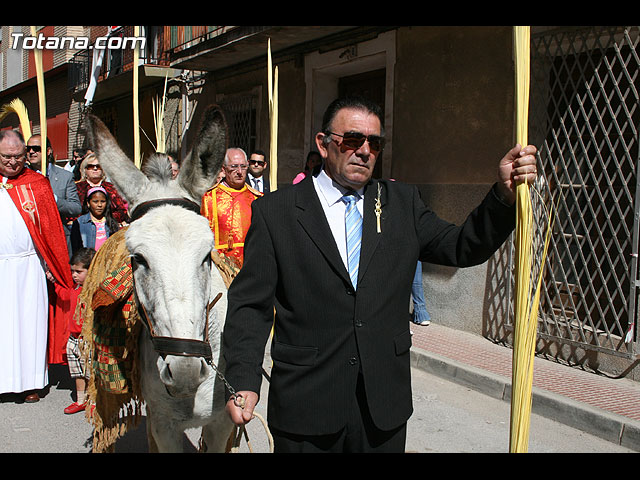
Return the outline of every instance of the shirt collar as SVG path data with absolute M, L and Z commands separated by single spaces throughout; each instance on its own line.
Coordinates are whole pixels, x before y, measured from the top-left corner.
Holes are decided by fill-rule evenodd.
M 323 168 L 318 175 L 314 177 L 314 181 L 316 184 L 317 188 L 326 204 L 330 206 L 341 200 L 342 197 L 348 192 L 353 191 L 343 187 L 329 177 Z M 359 199 L 363 197 L 364 187 L 356 191 L 356 197 Z

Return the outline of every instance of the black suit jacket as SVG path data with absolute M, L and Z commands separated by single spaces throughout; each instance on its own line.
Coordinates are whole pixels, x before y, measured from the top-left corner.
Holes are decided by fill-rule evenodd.
M 268 175 L 264 175 L 260 178 L 262 178 L 263 186 L 263 192 L 261 193 L 269 193 L 270 191 L 270 183 Z M 246 179 L 245 183 L 252 187 L 254 187 L 252 183 L 250 181 L 250 177 L 248 173 Z
M 515 208 L 504 206 L 492 190 L 461 226 L 455 226 L 438 218 L 422 201 L 416 188 L 398 182 L 372 181 L 365 189 L 363 233 L 357 291 L 353 290 L 310 176 L 299 184 L 280 189 L 252 203 L 252 223 L 245 240 L 245 259 L 243 267 L 231 285 L 228 294 L 228 310 L 224 335 L 226 377 L 235 390 L 260 391 L 264 348 L 272 326 L 274 304 L 276 312 L 271 352 L 273 367 L 269 389 L 268 416 L 270 425 L 280 430 L 296 434 L 317 435 L 335 433 L 345 426 L 347 407 L 353 401 L 358 372 L 362 373 L 369 407 L 374 422 L 380 429 L 389 430 L 406 422 L 412 412 L 410 365 L 409 297 L 417 260 L 452 266 L 469 266 L 485 262 L 512 232 L 515 222 Z M 382 233 L 377 233 L 374 206 L 378 183 L 381 185 Z

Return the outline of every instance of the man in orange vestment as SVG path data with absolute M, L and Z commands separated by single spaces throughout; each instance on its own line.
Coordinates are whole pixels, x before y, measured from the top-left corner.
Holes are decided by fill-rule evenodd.
M 18 132 L 9 130 L 0 133 L 0 193 L 4 194 L 1 213 L 5 226 L 0 233 L 0 246 L 4 249 L 0 254 L 0 279 L 5 290 L 23 281 L 18 263 L 35 253 L 40 260 L 35 262 L 41 272 L 34 271 L 36 284 L 39 288 L 43 285 L 36 279 L 44 277 L 44 269 L 49 270 L 58 283 L 70 289 L 73 284 L 68 258 L 65 235 L 49 180 L 44 176 L 25 167 L 25 141 Z M 35 368 L 42 368 L 34 385 L 29 385 L 31 380 L 10 379 L 19 376 L 21 365 L 19 360 L 11 371 L 0 371 L 4 382 L 0 392 L 26 392 L 25 401 L 38 401 L 38 395 L 32 391 L 43 388 L 47 381 L 47 364 L 64 363 L 67 337 L 67 313 L 62 305 L 56 301 L 54 289 L 49 287 L 48 308 L 40 309 L 40 314 L 49 316 L 42 325 L 47 327 L 46 337 L 40 345 L 47 350 L 41 353 L 44 364 Z M 27 306 L 35 301 L 30 295 L 31 285 L 19 284 L 15 293 L 4 302 L 7 309 L 3 332 L 17 331 L 14 327 L 27 321 L 23 316 Z M 19 349 L 35 348 L 35 340 L 19 337 L 19 345 L 3 344 L 3 364 L 0 368 L 10 368 L 5 362 L 12 354 L 7 350 L 16 350 L 14 358 L 20 358 Z M 10 390 L 11 386 L 22 386 L 26 390 Z M 25 251 L 12 251 L 14 246 Z M 45 335 L 36 331 L 36 335 Z
M 205 193 L 201 203 L 201 213 L 209 220 L 209 224 L 214 234 L 216 250 L 234 262 L 238 268 L 242 266 L 244 250 L 244 240 L 251 221 L 251 203 L 263 194 L 245 183 L 248 165 L 246 153 L 242 149 L 236 148 L 227 149 L 223 166 L 224 179 Z

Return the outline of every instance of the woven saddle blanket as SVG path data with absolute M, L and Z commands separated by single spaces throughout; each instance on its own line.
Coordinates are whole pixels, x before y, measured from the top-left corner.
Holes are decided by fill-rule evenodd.
M 86 281 L 79 299 L 76 315 L 83 317 L 83 337 L 92 341 L 86 343 L 92 345 L 91 360 L 95 386 L 109 393 L 139 395 L 136 363 L 137 359 L 136 351 L 141 323 L 134 296 L 134 284 L 130 256 L 125 244 L 125 228 L 115 234 L 98 250 L 89 270 Z M 226 256 L 213 250 L 212 258 L 227 288 L 238 271 L 238 266 Z
M 127 426 L 136 424 L 142 415 L 141 408 L 143 401 L 140 385 L 137 347 L 142 321 L 138 313 L 134 292 L 134 283 L 129 251 L 125 243 L 126 227 L 113 234 L 99 249 L 93 259 L 79 298 L 74 317 L 78 323 L 82 318 L 83 354 L 91 370 L 87 391 L 89 402 L 96 406 L 92 416 L 90 408 L 86 410 L 87 419 L 97 428 L 94 434 L 94 451 L 105 451 L 112 447 L 116 439 L 127 431 Z M 238 271 L 238 266 L 216 251 L 212 251 L 212 258 L 227 288 Z

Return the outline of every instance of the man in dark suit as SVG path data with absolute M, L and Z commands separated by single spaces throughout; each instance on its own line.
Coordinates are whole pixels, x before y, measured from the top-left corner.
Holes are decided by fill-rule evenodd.
M 231 285 L 228 294 L 228 311 L 224 335 L 225 377 L 238 394 L 227 401 L 227 410 L 236 425 L 250 421 L 260 390 L 264 348 L 273 324 L 274 333 L 271 351 L 273 366 L 269 388 L 268 417 L 276 452 L 404 452 L 406 437 L 406 423 L 412 412 L 410 364 L 409 298 L 417 260 L 460 267 L 475 265 L 486 261 L 509 236 L 515 225 L 515 185 L 526 177 L 535 180 L 535 147 L 512 148 L 499 163 L 499 181 L 460 227 L 440 219 L 421 201 L 417 188 L 398 182 L 371 179 L 375 161 L 384 146 L 381 109 L 363 99 L 340 99 L 329 106 L 315 141 L 324 160 L 323 170 L 296 185 L 279 190 L 253 202 L 252 223 L 245 240 L 245 265 Z M 351 225 L 345 227 L 345 214 L 352 215 L 342 196 L 357 196 L 356 208 L 362 217 L 360 253 L 351 254 Z
M 47 147 L 45 156 L 41 152 L 41 134 L 35 134 L 30 137 L 27 142 L 27 157 L 30 168 L 41 173 L 43 158 L 46 158 L 47 164 L 46 175 L 49 179 L 54 196 L 61 218 L 65 233 L 69 255 L 71 255 L 71 245 L 70 236 L 72 219 L 78 216 L 82 213 L 82 205 L 78 195 L 77 189 L 72 173 L 56 165 L 52 147 L 48 138 L 47 141 Z
M 246 183 L 255 189 L 262 193 L 270 193 L 270 187 L 269 178 L 264 174 L 267 166 L 266 155 L 262 150 L 254 150 L 250 155 L 248 162 L 248 170 L 246 179 Z

